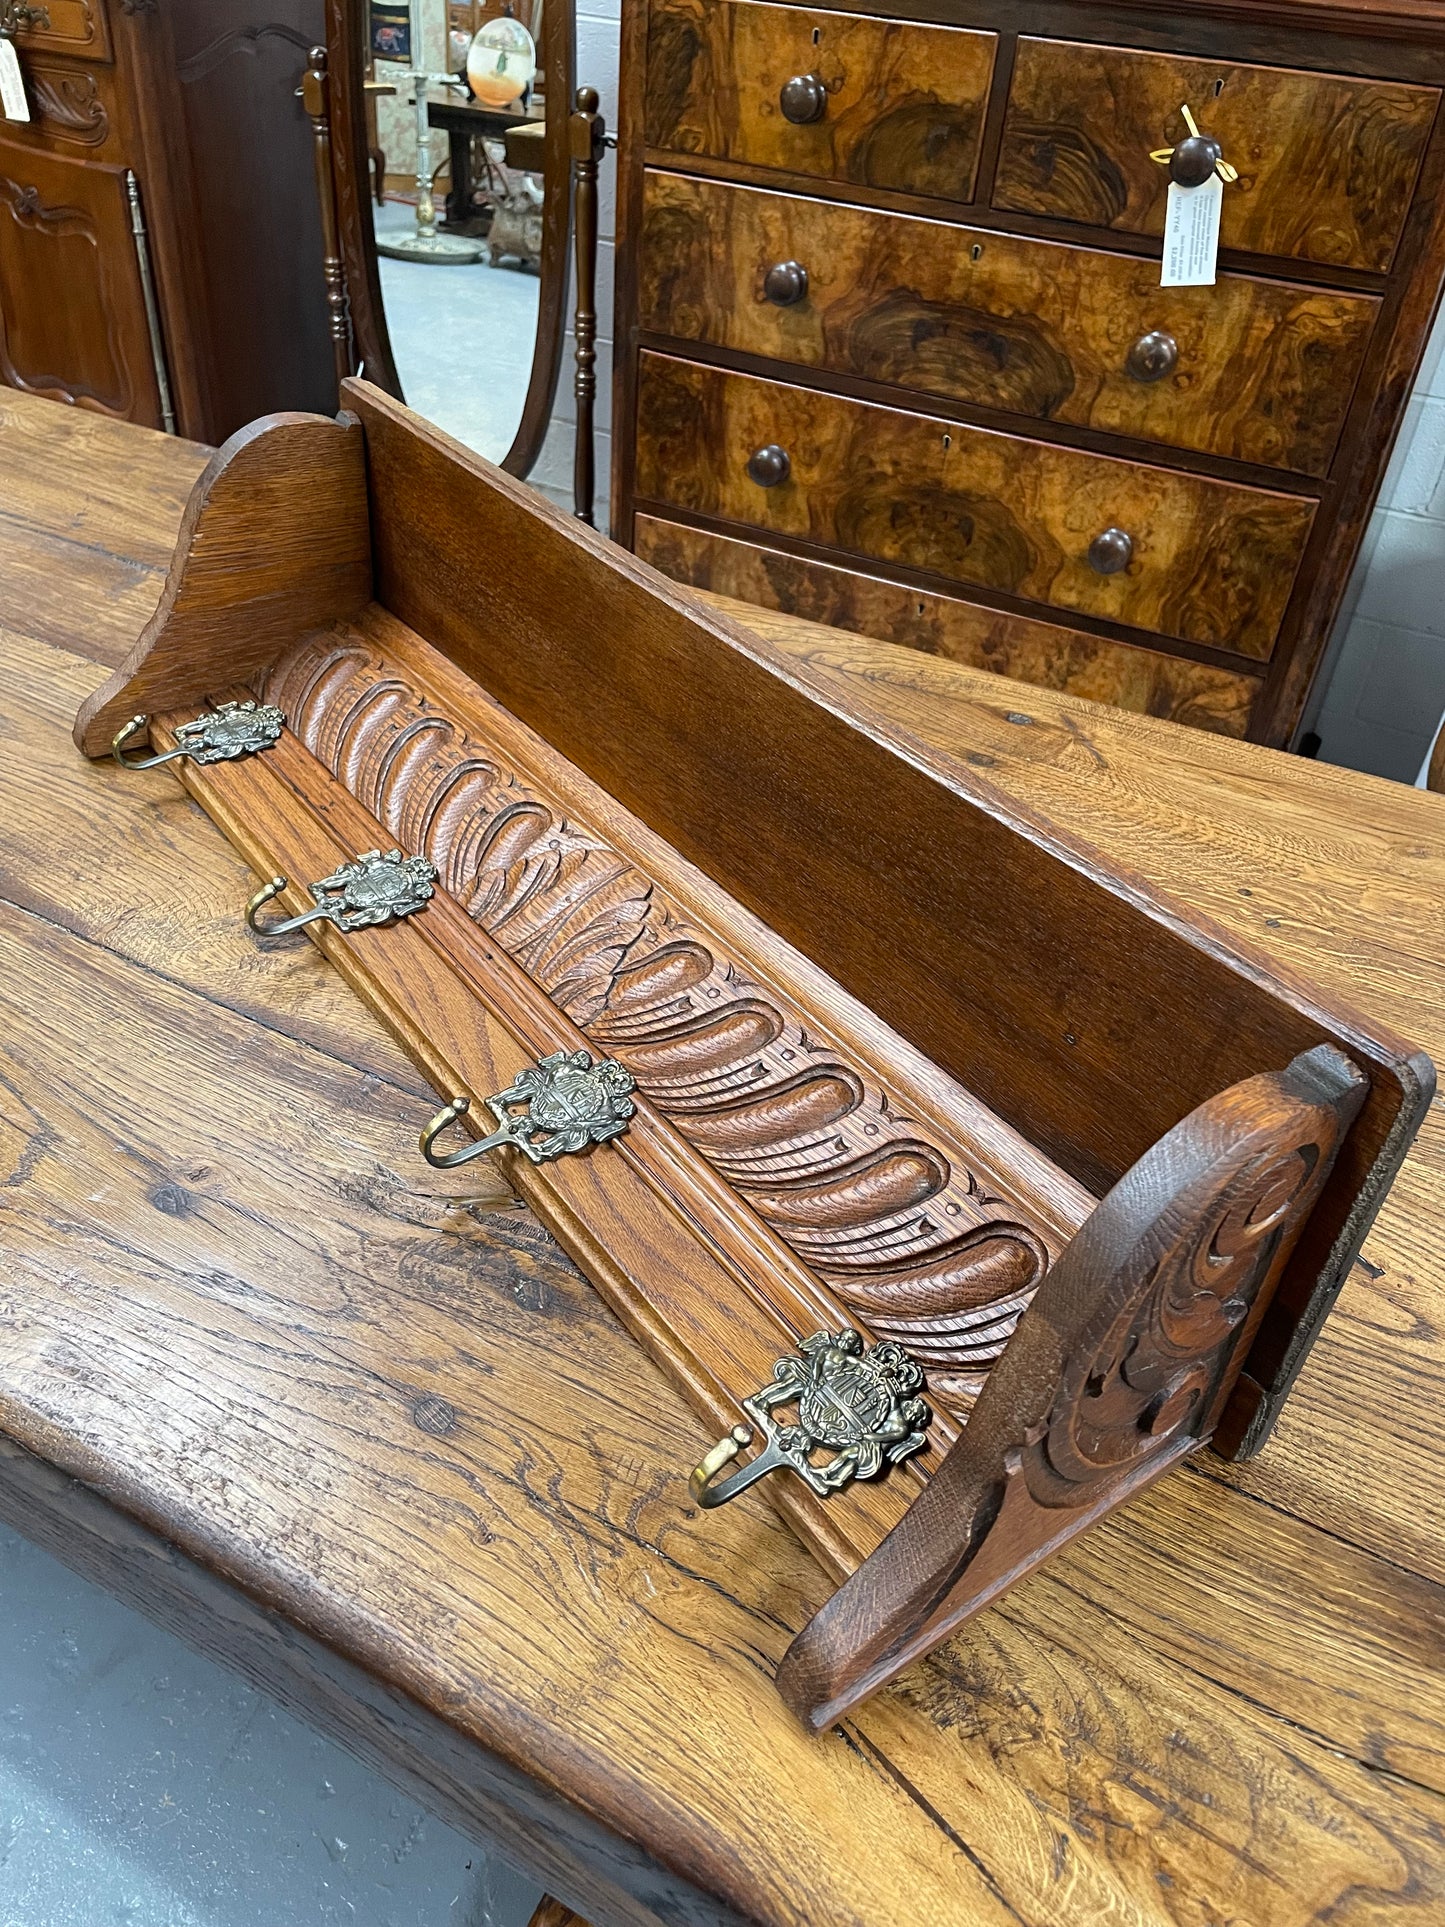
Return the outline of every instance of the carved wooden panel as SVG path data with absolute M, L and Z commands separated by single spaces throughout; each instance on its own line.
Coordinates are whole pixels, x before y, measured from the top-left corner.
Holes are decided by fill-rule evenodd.
M 193 246 L 195 266 L 203 283 L 215 393 L 210 438 L 219 441 L 252 419 L 282 407 L 330 414 L 336 407 L 336 379 L 322 279 L 322 244 L 310 125 L 296 94 L 311 46 L 324 38 L 321 0 L 275 0 L 222 11 L 205 0 L 177 0 L 170 22 L 181 123 L 188 148 L 196 206 L 213 212 Z
M 865 557 L 895 563 L 1261 658 L 1269 656 L 1315 509 L 1315 502 L 1017 438 L 652 354 L 640 357 L 637 493 L 653 502 L 806 538 Z M 1125 532 L 1133 549 L 1125 569 L 1101 575 L 1088 559 L 1098 536 L 1111 529 Z M 753 479 L 748 463 L 763 448 L 780 448 L 787 456 L 787 477 L 770 486 Z
M 633 534 L 636 552 L 675 581 L 1092 700 L 1237 737 L 1244 735 L 1259 684 L 1256 678 L 941 595 L 919 591 L 868 575 L 642 514 Z
M 648 143 L 675 151 L 763 165 L 816 176 L 966 201 L 973 197 L 981 132 L 997 42 L 992 34 L 741 0 L 657 0 L 650 11 L 645 118 Z M 791 78 L 812 76 L 824 83 L 827 102 L 816 120 L 796 125 L 782 111 L 780 91 Z
M 7 385 L 158 427 L 161 421 L 150 342 L 122 169 L 95 162 L 79 162 L 0 138 L 0 377 Z
M 40 0 L 49 16 L 48 25 L 28 24 L 21 27 L 16 37 L 22 49 L 36 48 L 98 61 L 108 61 L 111 56 L 109 29 L 103 0 Z M 155 4 L 155 0 L 120 0 L 121 9 L 128 13 Z
M 493 721 L 486 736 L 466 730 L 362 631 L 345 628 L 303 643 L 274 666 L 263 686 L 306 746 L 404 848 L 430 856 L 450 893 L 599 1048 L 625 1063 L 661 1113 L 870 1332 L 903 1339 L 927 1366 L 931 1390 L 955 1413 L 965 1412 L 1060 1245 L 1058 1229 L 1018 1187 L 993 1174 L 959 1134 L 920 1118 L 920 1093 L 879 1074 L 838 1043 L 827 1013 L 763 976 L 566 801 L 539 786 L 518 764 L 528 734 L 478 692 L 472 708 Z
M 1202 131 L 1218 140 L 1241 179 L 1223 192 L 1222 246 L 1380 272 L 1390 267 L 1440 97 L 1440 89 L 1026 37 L 1019 42 L 994 195 L 995 206 L 1146 234 L 1162 234 L 1168 174 L 1149 154 L 1185 138 L 1181 104 L 1189 104 Z
M 1161 289 L 1157 262 L 650 170 L 645 177 L 639 296 L 640 325 L 656 332 L 907 387 L 977 405 L 1317 474 L 1327 470 L 1380 303 L 1372 296 L 1313 290 L 1261 278 L 1222 274 L 1214 287 Z M 1178 359 L 1164 379 L 1140 379 L 1130 373 L 1130 352 L 1143 336 L 1160 331 L 1173 338 Z M 770 267 L 792 261 L 804 268 L 807 288 L 800 299 L 778 306 L 763 290 Z

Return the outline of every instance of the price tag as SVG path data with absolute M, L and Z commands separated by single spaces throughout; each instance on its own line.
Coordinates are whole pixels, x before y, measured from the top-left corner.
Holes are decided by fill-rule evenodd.
M 0 105 L 6 118 L 12 121 L 27 122 L 31 119 L 15 43 L 7 37 L 0 35 Z
M 1168 191 L 1160 286 L 1214 285 L 1224 182 L 1215 174 L 1198 187 L 1187 188 L 1171 182 Z

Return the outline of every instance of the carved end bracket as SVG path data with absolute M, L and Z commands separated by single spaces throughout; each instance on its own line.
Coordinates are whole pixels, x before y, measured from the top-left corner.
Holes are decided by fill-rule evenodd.
M 77 746 L 90 757 L 106 754 L 117 731 L 131 717 L 205 702 L 211 692 L 243 682 L 307 632 L 356 615 L 372 597 L 372 569 L 363 429 L 352 415 L 329 418 L 291 413 L 269 416 L 238 431 L 219 449 L 191 492 L 161 602 L 124 664 L 80 707 L 73 733 Z
M 786 1701 L 816 1731 L 828 1726 L 1072 1538 L 1210 1437 L 1277 1279 L 1369 1087 L 1363 1074 L 1332 1045 L 1299 1056 L 1284 1072 L 1246 1079 L 1198 1108 L 1140 1159 L 1096 1209 L 1046 1278 L 982 1391 L 966 1430 L 899 1525 L 798 1636 L 781 1663 L 777 1683 Z

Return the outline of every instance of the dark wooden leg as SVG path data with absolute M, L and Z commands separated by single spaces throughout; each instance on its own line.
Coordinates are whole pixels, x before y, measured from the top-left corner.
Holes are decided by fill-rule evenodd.
M 575 181 L 575 250 L 576 282 L 574 391 L 577 407 L 574 464 L 574 514 L 593 527 L 595 488 L 594 415 L 596 386 L 596 271 L 598 244 L 598 170 L 606 139 L 605 123 L 598 110 L 598 91 L 586 86 L 578 90 L 570 123 L 571 149 Z
M 448 224 L 460 226 L 471 217 L 471 135 L 467 130 L 448 129 L 449 151 L 449 164 L 451 181 L 445 205 L 445 219 Z

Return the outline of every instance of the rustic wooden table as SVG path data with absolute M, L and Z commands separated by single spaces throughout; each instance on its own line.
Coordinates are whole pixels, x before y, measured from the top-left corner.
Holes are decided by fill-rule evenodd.
M 1445 1919 L 1445 1531 L 1437 1473 L 1445 1396 L 1445 1111 L 1438 1100 L 1271 1444 L 1251 1465 L 1192 1464 L 1069 1549 L 841 1730 L 812 1741 L 782 1711 L 769 1673 L 826 1583 L 758 1498 L 699 1518 L 681 1480 L 703 1442 L 698 1425 L 537 1224 L 478 1167 L 449 1180 L 414 1152 L 432 1094 L 310 946 L 259 948 L 239 919 L 253 879 L 175 782 L 82 763 L 67 733 L 78 701 L 121 656 L 153 605 L 200 449 L 0 390 L 0 866 L 0 1516 L 327 1728 L 453 1822 L 483 1833 L 596 1922 L 926 1923 L 1368 1927 Z M 1121 714 L 755 612 L 866 702 L 968 755 L 992 780 L 1445 1058 L 1445 799 Z

